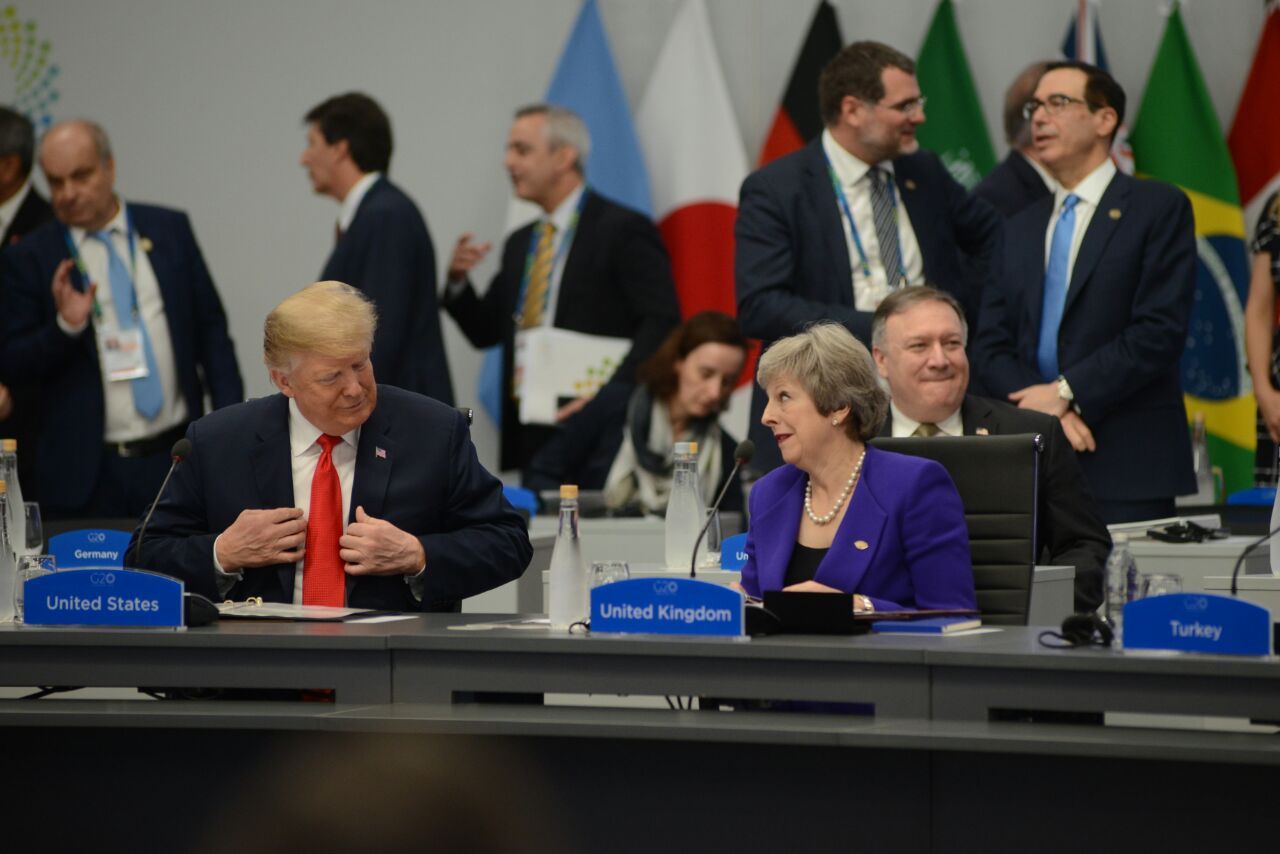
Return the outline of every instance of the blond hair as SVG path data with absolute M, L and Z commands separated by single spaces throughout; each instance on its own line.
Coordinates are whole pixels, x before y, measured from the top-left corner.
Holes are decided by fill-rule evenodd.
M 376 309 L 370 300 L 354 287 L 337 281 L 323 281 L 309 285 L 280 302 L 268 315 L 264 324 L 264 359 L 268 368 L 285 371 L 291 367 L 291 357 L 304 353 L 314 353 L 329 357 L 340 357 L 371 349 L 377 322 Z
M 888 411 L 888 396 L 880 385 L 875 365 L 865 346 L 840 324 L 825 322 L 812 325 L 800 333 L 776 341 L 761 357 L 758 364 L 757 381 L 765 389 L 776 377 L 791 376 L 802 385 L 820 414 L 826 415 L 847 406 L 851 414 L 843 423 L 851 439 L 865 441 L 877 435 Z

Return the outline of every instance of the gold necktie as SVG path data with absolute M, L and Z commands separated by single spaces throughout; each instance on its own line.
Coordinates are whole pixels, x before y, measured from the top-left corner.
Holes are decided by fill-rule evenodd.
M 542 325 L 554 259 L 555 225 L 548 221 L 543 223 L 539 232 L 537 249 L 529 271 L 524 303 L 521 313 L 520 329 L 529 329 Z
M 920 423 L 912 435 L 919 437 L 931 437 L 940 435 L 942 431 L 935 423 L 926 422 Z

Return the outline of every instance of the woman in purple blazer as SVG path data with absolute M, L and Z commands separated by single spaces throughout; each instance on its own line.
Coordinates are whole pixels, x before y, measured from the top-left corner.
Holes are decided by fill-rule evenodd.
M 760 358 L 757 380 L 768 396 L 762 422 L 772 432 L 786 464 L 764 476 L 752 488 L 749 501 L 750 521 L 741 586 L 754 597 L 769 589 L 852 593 L 852 608 L 859 612 L 910 609 L 976 609 L 976 602 L 966 525 L 961 500 L 946 470 L 936 462 L 869 448 L 866 441 L 877 434 L 888 410 L 888 397 L 880 387 L 871 354 L 841 325 L 825 322 L 777 342 Z

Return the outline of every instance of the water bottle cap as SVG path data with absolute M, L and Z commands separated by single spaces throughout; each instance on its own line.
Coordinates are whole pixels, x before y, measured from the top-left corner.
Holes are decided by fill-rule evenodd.
M 692 455 L 696 456 L 697 452 L 697 442 L 675 442 L 673 452 L 675 456 L 688 456 Z
M 9 438 L 7 439 L 0 440 L 0 449 L 6 452 L 17 452 L 17 440 L 15 439 Z
M 688 453 L 691 455 L 697 455 L 698 451 L 698 444 L 695 440 L 688 443 Z
M 6 494 L 7 489 L 6 482 L 2 479 L 0 479 L 0 495 Z
M 1117 532 L 1112 534 L 1113 545 L 1129 544 L 1129 535 L 1126 533 L 1121 533 Z
M 577 485 L 569 484 L 560 486 L 560 497 L 562 500 L 567 499 L 577 499 L 579 494 L 579 489 Z

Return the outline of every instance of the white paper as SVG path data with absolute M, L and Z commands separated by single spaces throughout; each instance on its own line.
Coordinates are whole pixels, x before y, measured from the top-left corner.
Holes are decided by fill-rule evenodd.
M 520 401 L 519 418 L 521 423 L 554 425 L 560 397 L 576 398 L 593 395 L 611 378 L 631 347 L 629 339 L 592 335 L 551 327 L 542 327 L 519 332 L 516 341 L 515 366 L 515 390 Z

